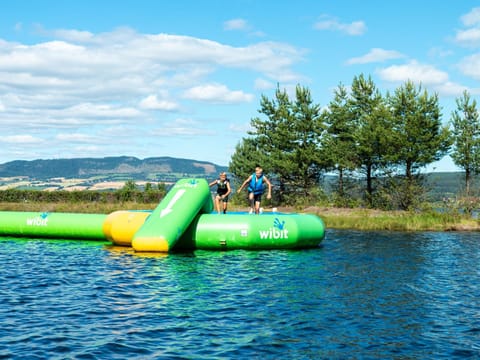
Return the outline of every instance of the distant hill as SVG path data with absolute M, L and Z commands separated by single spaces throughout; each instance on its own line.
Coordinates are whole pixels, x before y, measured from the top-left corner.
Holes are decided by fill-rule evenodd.
M 78 189 L 93 189 L 100 184 L 107 183 L 106 187 L 122 187 L 126 180 L 173 183 L 181 178 L 190 177 L 200 177 L 212 180 L 220 171 L 227 171 L 227 167 L 204 161 L 167 157 L 154 157 L 141 160 L 135 157 L 120 156 L 118 157 L 89 158 L 55 159 L 24 161 L 20 160 L 8 162 L 0 165 L 0 190 L 11 187 L 49 189 L 63 189 L 67 188 Z M 430 198 L 436 200 L 461 195 L 464 190 L 464 172 L 459 172 L 426 173 Z M 327 191 L 331 191 L 331 185 L 336 182 L 336 176 L 327 176 L 323 185 Z M 480 182 L 475 176 L 472 183 L 472 192 L 476 194 L 479 192 Z M 73 180 L 54 180 L 57 178 L 71 179 Z
M 56 159 L 38 160 L 27 161 L 18 160 L 0 164 L 0 177 L 14 177 L 25 176 L 33 179 L 42 180 L 60 177 L 69 178 L 90 178 L 95 176 L 106 177 L 141 179 L 163 180 L 170 177 L 174 179 L 180 176 L 203 176 L 210 177 L 215 176 L 218 172 L 227 170 L 227 167 L 214 164 L 210 162 L 168 157 L 157 157 L 147 158 L 142 160 L 135 157 L 123 156 L 117 157 L 91 158 Z

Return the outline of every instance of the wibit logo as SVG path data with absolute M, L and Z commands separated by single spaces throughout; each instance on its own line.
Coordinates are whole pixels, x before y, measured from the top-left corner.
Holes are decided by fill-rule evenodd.
M 40 215 L 33 218 L 27 218 L 26 220 L 26 224 L 29 226 L 47 226 L 48 224 L 48 213 L 46 212 L 42 213 Z
M 277 218 L 275 218 L 273 223 L 273 227 L 272 227 L 267 230 L 260 230 L 259 232 L 261 240 L 262 239 L 288 239 L 288 231 L 285 227 L 285 221 L 281 221 Z
M 180 183 L 175 184 L 175 186 L 173 187 L 180 188 L 195 188 L 198 186 L 199 182 L 197 179 L 190 179 L 188 180 L 183 182 L 179 184 Z

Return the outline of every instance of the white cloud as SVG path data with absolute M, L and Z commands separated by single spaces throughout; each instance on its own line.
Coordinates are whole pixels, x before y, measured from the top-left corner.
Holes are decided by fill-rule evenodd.
M 440 47 L 431 47 L 433 48 L 429 49 L 428 54 L 429 57 L 439 58 L 443 58 L 448 57 L 454 54 L 454 52 L 453 51 L 449 49 L 445 49 Z
M 434 90 L 443 96 L 451 96 L 449 97 L 460 96 L 465 90 L 471 93 L 476 92 L 469 88 L 460 84 L 455 83 L 448 81 L 447 82 L 440 84 L 438 84 L 434 86 Z
M 249 27 L 247 21 L 243 19 L 238 18 L 236 19 L 232 19 L 224 22 L 224 29 L 227 30 L 247 30 Z
M 162 128 L 154 131 L 156 135 L 164 137 L 173 136 L 189 137 L 198 136 L 210 136 L 215 135 L 215 131 L 210 130 L 205 128 L 205 125 L 197 121 L 190 119 L 180 118 L 168 124 L 165 124 Z
M 92 142 L 98 138 L 96 137 L 88 134 L 76 133 L 62 133 L 56 135 L 55 138 L 57 140 L 71 142 Z
M 101 104 L 83 103 L 71 107 L 62 112 L 62 116 L 90 117 L 105 118 L 125 118 L 136 117 L 142 114 L 138 110 L 134 108 L 124 107 L 119 107 L 106 104 Z
M 51 35 L 68 41 L 89 42 L 93 40 L 95 36 L 94 35 L 93 33 L 86 31 L 73 30 L 65 29 L 59 29 L 51 32 Z
M 475 7 L 477 8 L 474 8 L 468 13 L 462 16 L 461 19 L 462 23 L 466 26 L 472 26 L 480 24 L 480 7 Z
M 201 85 L 193 87 L 189 89 L 184 92 L 184 96 L 186 99 L 209 102 L 216 103 L 235 103 L 248 102 L 253 100 L 253 94 L 247 94 L 242 91 L 232 91 L 228 89 L 225 85 L 217 84 L 208 84 L 206 85 Z
M 148 110 L 176 111 L 179 107 L 179 104 L 176 102 L 168 100 L 162 99 L 158 99 L 157 95 L 150 95 L 140 101 L 140 108 Z
M 480 79 L 480 54 L 476 54 L 466 57 L 460 62 L 458 66 L 462 73 L 468 76 L 470 76 L 477 80 Z
M 265 79 L 259 78 L 258 77 L 255 81 L 255 89 L 260 90 L 268 90 L 274 88 L 275 88 L 275 84 Z
M 119 29 L 114 32 L 96 35 L 68 36 L 70 42 L 57 40 L 32 45 L 7 43 L 0 51 L 0 88 L 5 87 L 12 88 L 19 92 L 27 91 L 32 86 L 43 84 L 47 86 L 66 88 L 85 100 L 96 99 L 105 94 L 110 98 L 115 92 L 130 96 L 135 95 L 144 97 L 155 92 L 154 84 L 165 83 L 167 78 L 181 79 L 184 74 L 186 79 L 194 70 L 200 77 L 219 69 L 240 69 L 257 72 L 275 81 L 299 80 L 300 76 L 292 71 L 291 66 L 302 60 L 304 51 L 287 44 L 271 42 L 262 42 L 240 47 L 235 47 L 208 40 L 191 37 L 165 34 L 138 34 L 129 29 Z M 65 29 L 62 34 L 69 33 Z M 87 38 L 90 42 L 84 43 Z
M 458 44 L 468 46 L 473 46 L 480 45 L 480 29 L 478 28 L 473 28 L 469 29 L 460 31 L 457 31 L 455 38 L 455 40 Z
M 31 136 L 32 135 L 14 135 L 10 136 L 4 136 L 0 137 L 0 142 L 4 143 L 17 144 L 36 144 L 41 143 L 44 141 L 40 138 Z
M 357 36 L 362 35 L 366 32 L 367 28 L 363 21 L 356 21 L 349 23 L 342 23 L 337 19 L 328 15 L 322 15 L 319 20 L 314 25 L 314 29 L 321 30 L 325 30 L 338 31 L 346 34 L 352 36 Z
M 250 123 L 244 123 L 242 124 L 230 124 L 229 127 L 229 131 L 239 133 L 246 134 L 247 132 L 252 130 Z
M 466 29 L 457 30 L 455 35 L 454 40 L 457 44 L 464 46 L 480 46 L 480 7 L 474 8 L 468 13 L 459 18 Z
M 403 65 L 393 65 L 376 71 L 383 80 L 391 82 L 404 82 L 409 80 L 417 83 L 421 83 L 426 85 L 433 84 L 441 84 L 448 81 L 448 74 L 437 69 L 433 66 L 425 64 L 421 64 L 416 61 L 412 61 Z
M 363 64 L 370 63 L 383 62 L 389 60 L 402 58 L 406 56 L 397 51 L 391 50 L 387 50 L 379 48 L 372 48 L 368 53 L 362 56 L 349 59 L 346 63 L 350 65 L 357 64 Z
M 239 82 L 261 84 L 254 79 L 262 79 L 263 84 L 282 82 L 296 84 L 303 78 L 292 69 L 304 59 L 305 50 L 281 42 L 254 42 L 239 47 L 207 39 L 167 34 L 142 34 L 128 28 L 120 28 L 110 32 L 100 33 L 71 29 L 47 30 L 37 27 L 37 34 L 48 39 L 42 42 L 22 43 L 0 39 L 0 101 L 2 142 L 9 142 L 8 153 L 2 159 L 12 160 L 10 156 L 34 158 L 40 155 L 57 154 L 74 156 L 78 150 L 96 152 L 100 156 L 107 154 L 115 155 L 121 141 L 123 150 L 136 156 L 142 151 L 150 155 L 154 148 L 146 144 L 156 144 L 157 139 L 151 138 L 153 128 L 160 122 L 170 122 L 171 112 L 186 113 L 194 119 L 203 110 L 198 102 L 196 107 L 185 106 L 189 99 L 212 104 L 236 104 L 254 101 L 254 95 L 240 88 Z M 207 129 L 208 124 L 184 124 L 178 122 L 168 125 L 168 133 L 186 136 L 211 136 L 214 132 Z M 19 128 L 36 136 L 17 137 Z M 236 22 L 229 25 L 237 28 L 248 27 L 247 23 Z M 218 84 L 219 74 L 227 79 L 223 84 Z M 116 140 L 108 145 L 102 137 Z M 53 145 L 35 148 L 36 143 Z M 115 135 L 113 129 L 122 129 Z M 94 132 L 101 135 L 87 135 Z M 21 140 L 26 146 L 19 146 Z M 227 125 L 222 123 L 223 131 Z

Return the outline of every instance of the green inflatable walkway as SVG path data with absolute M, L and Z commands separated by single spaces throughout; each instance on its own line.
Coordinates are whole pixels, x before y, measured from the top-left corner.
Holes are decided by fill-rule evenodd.
M 182 179 L 176 183 L 132 238 L 132 246 L 135 251 L 167 252 L 171 250 L 178 240 L 196 217 L 199 213 L 210 213 L 213 209 L 213 203 L 208 182 L 204 179 Z
M 102 226 L 108 216 L 102 214 L 60 213 L 38 212 L 24 212 L 4 211 L 0 213 L 0 235 L 7 235 L 25 237 L 41 237 L 71 239 L 83 239 L 106 240 L 102 230 Z

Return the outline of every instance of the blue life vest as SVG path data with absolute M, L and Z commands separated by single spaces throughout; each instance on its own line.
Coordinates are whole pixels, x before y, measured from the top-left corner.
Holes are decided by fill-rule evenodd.
M 253 172 L 250 184 L 247 191 L 252 192 L 256 195 L 258 194 L 262 194 L 264 190 L 263 181 L 263 173 L 257 180 L 255 172 L 254 174 Z

